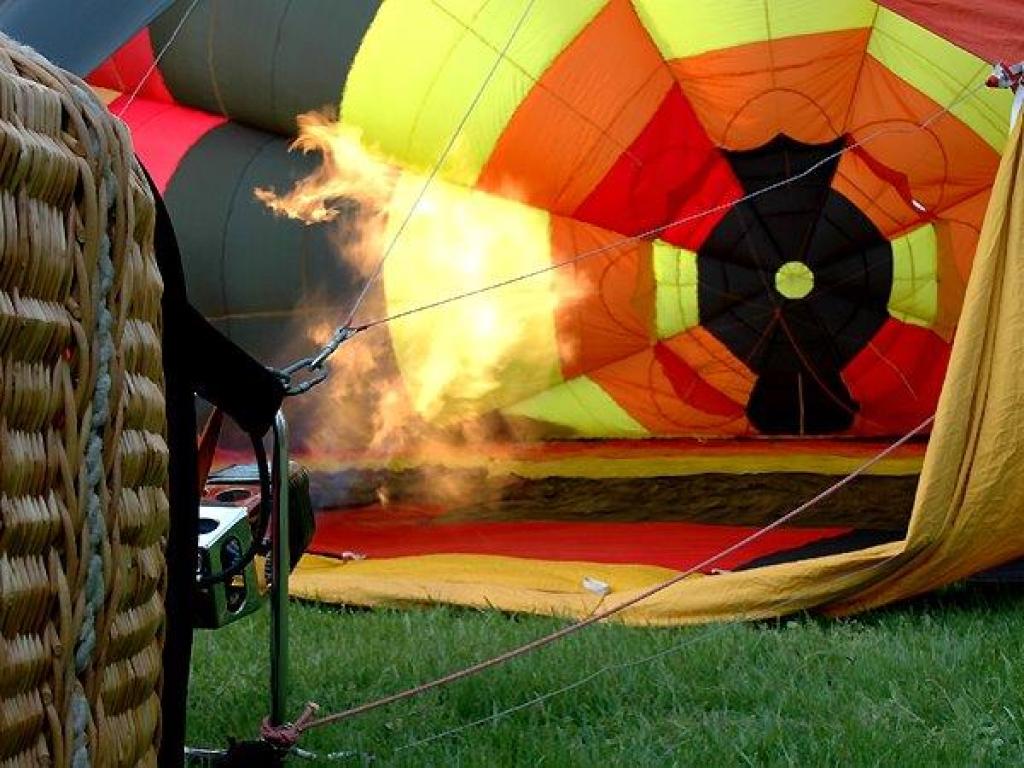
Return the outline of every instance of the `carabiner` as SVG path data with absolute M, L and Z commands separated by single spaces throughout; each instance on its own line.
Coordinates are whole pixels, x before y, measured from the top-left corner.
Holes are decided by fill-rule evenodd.
M 317 354 L 302 358 L 285 367 L 274 372 L 284 385 L 286 396 L 294 396 L 306 393 L 324 381 L 330 375 L 326 364 L 329 357 L 335 353 L 340 345 L 361 331 L 362 327 L 341 326 L 336 329 L 328 341 Z M 308 376 L 301 381 L 296 383 L 295 378 L 300 371 L 308 372 Z

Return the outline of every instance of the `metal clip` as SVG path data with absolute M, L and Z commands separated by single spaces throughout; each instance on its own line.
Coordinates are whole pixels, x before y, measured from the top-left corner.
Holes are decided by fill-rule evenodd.
M 335 330 L 331 337 L 318 353 L 301 359 L 275 372 L 285 387 L 286 396 L 296 396 L 308 392 L 328 378 L 329 371 L 326 365 L 327 360 L 336 352 L 340 345 L 364 329 L 360 327 L 342 326 Z M 301 372 L 308 374 L 300 381 L 296 381 L 296 376 Z
M 326 361 L 338 348 L 343 343 L 354 336 L 359 330 L 348 326 L 341 326 L 336 329 L 330 340 L 326 343 L 322 349 L 312 360 L 310 364 L 310 368 L 315 369 L 321 368 Z
M 287 375 L 287 378 L 282 378 L 286 383 L 285 395 L 289 397 L 300 395 L 309 391 L 327 379 L 328 375 L 328 371 L 326 367 L 322 366 L 318 368 L 314 368 L 310 366 L 305 366 L 300 370 L 309 371 L 310 376 L 298 382 L 294 380 L 292 375 Z

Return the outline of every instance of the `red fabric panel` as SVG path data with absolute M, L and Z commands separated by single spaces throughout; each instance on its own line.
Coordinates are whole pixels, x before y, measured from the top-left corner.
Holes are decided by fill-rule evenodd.
M 672 522 L 632 522 L 614 523 L 535 521 L 444 523 L 436 519 L 442 510 L 433 507 L 391 506 L 320 513 L 317 518 L 317 530 L 310 549 L 311 553 L 337 556 L 346 551 L 358 552 L 371 558 L 382 558 L 447 553 L 495 555 L 545 560 L 654 565 L 684 571 L 730 546 L 756 530 L 750 527 Z M 731 569 L 762 556 L 807 544 L 820 539 L 848 533 L 848 528 L 782 528 L 771 533 L 715 563 L 714 569 Z
M 677 84 L 669 92 L 649 123 L 574 214 L 577 218 L 623 234 L 634 235 L 702 211 L 731 202 L 741 196 L 742 190 L 726 161 L 708 137 Z M 661 239 L 695 251 L 725 213 L 725 209 L 670 228 L 656 235 Z
M 736 419 L 743 417 L 744 408 L 710 385 L 689 365 L 665 344 L 659 343 L 654 346 L 655 356 L 680 399 L 705 412 Z
M 914 199 L 909 179 L 907 174 L 885 165 L 874 157 L 862 145 L 856 144 L 851 146 L 849 151 L 863 161 L 878 178 L 886 182 L 895 189 L 904 203 L 912 207 Z
M 87 81 L 94 86 L 130 93 L 137 87 L 142 78 L 146 77 L 145 83 L 139 93 L 140 97 L 158 101 L 171 102 L 175 101 L 167 86 L 158 67 L 153 67 L 154 53 L 150 35 L 148 28 L 144 28 L 87 77 Z
M 880 4 L 911 20 L 986 60 L 1013 63 L 1024 60 L 1024 26 L 1021 22 L 1021 4 L 1010 0 L 918 0 L 879 0 Z
M 890 318 L 872 340 L 851 362 L 842 373 L 852 395 L 860 405 L 861 409 L 853 428 L 854 433 L 869 431 L 877 433 L 877 424 L 883 424 L 895 434 L 903 433 L 915 427 L 935 412 L 949 358 L 951 346 L 931 330 Z
M 226 122 L 225 118 L 174 104 L 136 98 L 121 117 L 130 128 L 136 153 L 151 175 L 159 190 L 163 195 L 176 168 L 189 149 L 199 141 L 201 137 L 214 128 Z M 111 113 L 119 115 L 128 96 L 122 96 L 109 105 Z

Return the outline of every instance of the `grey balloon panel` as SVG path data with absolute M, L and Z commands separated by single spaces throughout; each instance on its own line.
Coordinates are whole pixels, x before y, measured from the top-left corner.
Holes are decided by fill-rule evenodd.
M 58 65 L 83 77 L 111 55 L 135 34 L 171 5 L 172 0 L 0 0 L 0 29 L 9 36 L 35 49 Z
M 380 0 L 221 0 L 199 4 L 160 63 L 161 74 L 175 98 L 181 103 L 225 116 L 243 124 L 286 135 L 295 134 L 295 115 L 314 110 L 337 109 L 347 73 L 364 35 L 376 13 Z M 189 0 L 179 0 L 150 26 L 154 49 L 161 51 L 189 6 Z
M 338 255 L 336 243 L 351 223 L 343 218 L 328 225 L 305 225 L 273 214 L 254 195 L 254 187 L 286 190 L 313 168 L 316 158 L 288 152 L 286 139 L 229 122 L 207 133 L 182 159 L 164 194 L 180 244 L 191 302 L 207 316 L 227 322 L 232 338 L 260 325 L 259 319 L 272 327 L 294 314 L 296 326 L 303 331 L 311 322 L 310 308 L 330 306 L 327 316 L 340 323 L 343 308 L 349 306 L 362 283 L 359 275 Z M 273 359 L 282 348 L 273 335 L 255 334 L 245 341 L 262 361 Z
M 312 351 L 314 343 L 306 338 L 306 317 L 293 314 L 274 317 L 239 317 L 214 321 L 214 325 L 243 349 L 262 363 L 269 366 L 281 367 L 300 357 L 306 356 Z

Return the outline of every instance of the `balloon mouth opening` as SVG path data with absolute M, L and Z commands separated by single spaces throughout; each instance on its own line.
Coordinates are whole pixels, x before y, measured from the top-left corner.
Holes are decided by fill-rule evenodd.
M 789 261 L 780 266 L 775 275 L 775 287 L 779 294 L 788 299 L 795 300 L 804 299 L 814 288 L 814 275 L 810 268 L 804 263 L 799 261 Z

